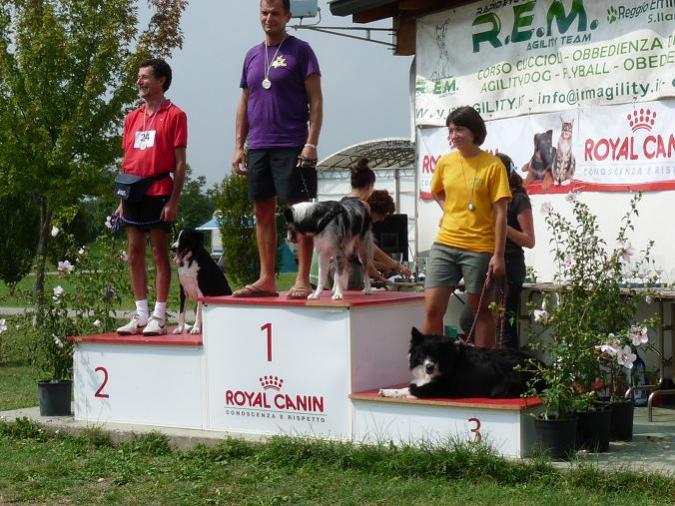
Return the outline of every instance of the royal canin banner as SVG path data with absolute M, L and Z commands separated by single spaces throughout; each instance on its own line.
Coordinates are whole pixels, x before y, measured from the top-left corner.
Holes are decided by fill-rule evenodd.
M 558 113 L 540 114 L 487 122 L 488 135 L 482 148 L 494 153 L 503 152 L 510 156 L 527 185 L 529 194 L 546 193 L 566 193 L 572 190 L 617 192 L 636 191 L 658 191 L 675 189 L 675 100 L 604 107 L 600 106 Z M 418 168 L 421 199 L 431 199 L 430 184 L 435 166 L 440 157 L 450 151 L 447 128 L 417 128 L 418 150 Z
M 578 107 L 652 101 L 675 96 L 675 0 L 618 0 L 610 2 L 594 0 L 483 0 L 420 18 L 417 24 L 415 119 L 418 126 L 443 126 L 450 110 L 462 105 L 472 105 L 488 120 L 546 112 L 572 110 Z

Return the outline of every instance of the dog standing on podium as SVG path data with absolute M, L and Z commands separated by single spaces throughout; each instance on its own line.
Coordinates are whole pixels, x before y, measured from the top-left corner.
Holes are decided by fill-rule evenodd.
M 349 259 L 355 254 L 363 266 L 364 278 L 364 293 L 369 295 L 372 291 L 367 266 L 372 262 L 373 250 L 372 220 L 365 204 L 357 198 L 346 197 L 340 201 L 304 202 L 292 205 L 284 211 L 288 227 L 288 237 L 291 242 L 297 242 L 297 235 L 301 234 L 314 237 L 314 246 L 319 259 L 318 279 L 317 288 L 308 298 L 316 300 L 320 297 L 326 283 L 329 270 L 329 261 L 332 256 L 335 262 L 335 271 L 332 296 L 333 301 L 343 299 L 347 286 L 349 275 Z

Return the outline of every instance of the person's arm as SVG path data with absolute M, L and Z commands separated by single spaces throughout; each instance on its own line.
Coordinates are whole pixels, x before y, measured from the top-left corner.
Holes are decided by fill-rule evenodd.
M 507 231 L 506 229 L 507 238 L 520 247 L 533 248 L 535 244 L 535 239 L 533 223 L 533 216 L 531 208 L 523 209 L 516 217 L 521 228 L 521 232 L 513 227 L 507 225 Z
M 406 277 L 410 277 L 411 273 L 409 269 L 401 264 L 401 263 L 395 260 L 377 246 L 374 246 L 373 250 L 374 256 L 374 261 L 378 266 L 378 264 L 382 266 L 384 270 L 388 270 L 393 271 Z
M 172 193 L 169 199 L 162 210 L 160 217 L 161 220 L 167 222 L 174 222 L 177 216 L 178 206 L 179 200 L 184 184 L 186 165 L 186 147 L 180 147 L 174 149 L 175 155 L 175 160 L 174 181 Z
M 367 269 L 368 276 L 372 279 L 373 279 L 380 282 L 385 283 L 388 281 L 375 266 L 373 262 L 368 262 Z
M 244 147 L 249 131 L 249 126 L 247 112 L 247 105 L 249 97 L 249 92 L 248 88 L 243 88 L 241 96 L 236 113 L 236 125 L 235 129 L 236 133 L 234 158 L 233 156 L 232 169 L 237 175 L 247 175 L 247 170 L 245 164 Z
M 301 153 L 301 157 L 315 160 L 318 159 L 317 149 L 323 118 L 323 101 L 321 85 L 321 77 L 317 74 L 313 74 L 305 79 L 305 88 L 307 93 L 310 115 L 308 135 L 306 142 Z
M 488 270 L 492 273 L 493 276 L 500 277 L 505 274 L 504 255 L 506 236 L 506 225 L 508 198 L 503 198 L 493 204 L 493 211 L 495 218 L 495 249 L 489 264 Z

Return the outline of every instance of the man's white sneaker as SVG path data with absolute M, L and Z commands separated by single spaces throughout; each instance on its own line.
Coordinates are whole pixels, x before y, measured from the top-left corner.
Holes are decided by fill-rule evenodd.
M 133 335 L 141 333 L 142 329 L 147 326 L 147 320 L 144 322 L 138 314 L 134 314 L 131 319 L 130 322 L 121 327 L 117 328 L 117 333 L 121 335 Z
M 148 335 L 152 336 L 157 335 L 163 335 L 167 333 L 165 321 L 155 316 L 150 316 L 147 324 L 143 330 L 143 335 Z

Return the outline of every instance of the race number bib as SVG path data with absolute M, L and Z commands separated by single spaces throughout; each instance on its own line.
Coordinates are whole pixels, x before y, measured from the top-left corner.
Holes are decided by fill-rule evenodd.
M 141 150 L 144 150 L 148 148 L 154 147 L 155 138 L 156 130 L 149 130 L 147 131 L 140 131 L 136 132 L 135 136 L 135 140 L 134 147 Z

